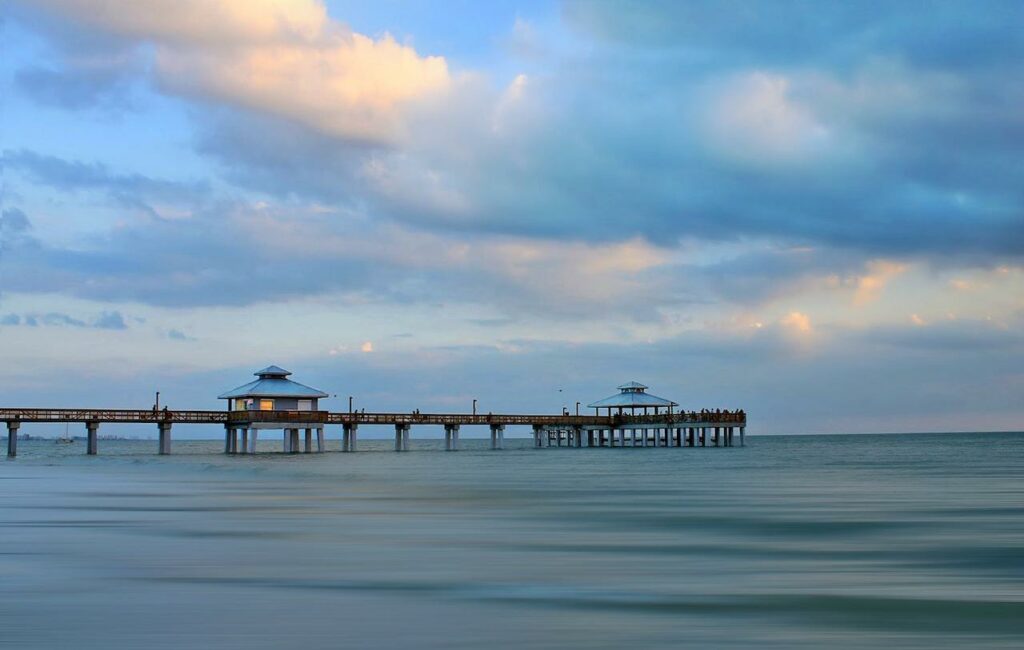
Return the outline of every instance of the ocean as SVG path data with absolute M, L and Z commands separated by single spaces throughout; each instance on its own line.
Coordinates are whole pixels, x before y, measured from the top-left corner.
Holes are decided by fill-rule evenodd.
M 410 453 L 394 453 L 390 441 L 361 440 L 358 454 L 224 456 L 220 441 L 175 441 L 172 457 L 155 456 L 156 441 L 100 441 L 100 456 L 86 457 L 83 442 L 21 441 L 17 461 L 0 462 L 0 648 L 39 648 L 474 648 L 644 649 L 649 648 L 1024 648 L 1024 433 L 748 437 L 746 448 L 533 449 L 531 440 L 507 439 L 505 451 L 490 451 L 486 441 L 464 439 L 460 452 L 444 453 L 441 440 L 413 440 Z M 267 452 L 280 449 L 279 436 L 260 443 Z

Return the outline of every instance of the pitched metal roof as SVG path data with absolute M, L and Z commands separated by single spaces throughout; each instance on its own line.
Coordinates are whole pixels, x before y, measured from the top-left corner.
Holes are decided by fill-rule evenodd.
M 618 387 L 621 392 L 588 405 L 588 408 L 602 408 L 614 407 L 632 408 L 677 406 L 676 402 L 646 393 L 647 387 L 637 382 L 629 382 Z
M 271 365 L 254 373 L 257 377 L 286 377 L 292 374 L 291 372 L 283 369 L 275 365 Z
M 291 373 L 277 366 L 272 365 L 255 373 L 260 378 L 249 383 L 219 395 L 217 399 L 229 399 L 251 397 L 319 398 L 328 398 L 328 394 L 286 378 Z
M 644 391 L 648 388 L 647 386 L 635 381 L 631 381 L 621 385 L 616 388 L 621 391 L 632 390 Z

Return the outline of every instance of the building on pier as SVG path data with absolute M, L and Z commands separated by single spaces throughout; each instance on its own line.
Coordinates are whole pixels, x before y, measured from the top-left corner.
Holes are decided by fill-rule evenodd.
M 288 379 L 292 373 L 277 366 L 272 365 L 254 373 L 258 379 L 220 395 L 218 399 L 228 399 L 228 411 L 245 411 L 249 410 L 268 411 L 318 411 L 318 399 L 330 397 L 327 393 L 321 391 Z
M 324 451 L 324 429 L 327 413 L 319 410 L 319 399 L 330 397 L 327 393 L 288 379 L 291 373 L 277 366 L 271 365 L 255 373 L 256 380 L 219 395 L 219 399 L 228 400 L 229 419 L 225 426 L 225 451 L 232 453 L 251 453 L 255 451 L 258 431 L 262 429 L 282 429 L 284 433 L 284 452 L 300 452 L 299 429 L 305 429 L 305 452 L 311 451 L 313 430 L 317 432 L 317 451 Z
M 651 408 L 656 415 L 663 407 L 669 414 L 673 406 L 679 406 L 676 402 L 647 393 L 648 387 L 638 382 L 632 381 L 618 386 L 619 393 L 589 404 L 587 408 L 594 408 L 596 414 L 600 415 L 600 409 L 607 409 L 609 417 L 615 410 L 619 415 L 628 410 L 630 415 L 635 415 L 639 409 L 646 415 Z

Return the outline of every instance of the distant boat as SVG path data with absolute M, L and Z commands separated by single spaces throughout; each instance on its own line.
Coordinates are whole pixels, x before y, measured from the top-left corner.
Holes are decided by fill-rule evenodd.
M 57 444 L 73 444 L 76 440 L 68 435 L 68 428 L 69 424 L 66 424 L 65 434 L 59 437 L 55 440 Z

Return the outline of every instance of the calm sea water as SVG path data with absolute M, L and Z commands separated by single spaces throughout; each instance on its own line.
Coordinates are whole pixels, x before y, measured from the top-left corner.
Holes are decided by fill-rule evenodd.
M 413 441 L 413 452 L 393 453 L 388 442 L 361 441 L 359 454 L 223 456 L 220 442 L 175 442 L 173 457 L 156 457 L 154 441 L 100 442 L 100 457 L 84 457 L 82 444 L 22 441 L 16 462 L 0 462 L 0 646 L 7 648 L 679 648 L 1024 648 L 1024 435 L 1017 434 L 749 437 L 743 449 L 532 449 L 526 440 L 507 440 L 508 450 L 491 452 L 483 441 L 463 440 L 464 450 L 445 454 L 437 441 Z M 281 442 L 260 442 L 276 452 Z

